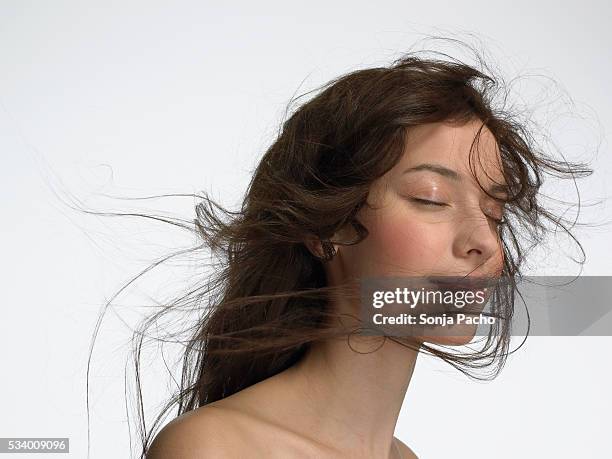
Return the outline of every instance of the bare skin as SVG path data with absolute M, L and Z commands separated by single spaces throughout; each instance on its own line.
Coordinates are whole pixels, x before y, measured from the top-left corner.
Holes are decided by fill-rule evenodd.
M 369 350 L 373 348 L 371 337 L 356 336 L 349 347 L 344 339 L 317 342 L 297 364 L 282 372 L 230 396 L 181 416 L 170 423 L 157 436 L 149 454 L 148 459 L 239 458 L 325 458 L 412 459 L 418 456 L 394 435 L 398 416 L 415 367 L 418 351 L 388 340 L 376 352 L 360 353 L 352 349 Z M 412 131 L 407 143 L 404 157 L 384 176 L 372 184 L 368 200 L 376 209 L 363 208 L 357 218 L 371 231 L 367 239 L 354 246 L 337 246 L 337 254 L 325 267 L 329 284 L 336 284 L 352 278 L 394 275 L 489 275 L 501 271 L 503 255 L 494 219 L 501 211 L 499 203 L 485 195 L 471 176 L 468 161 L 469 148 L 480 123 L 471 122 L 464 126 L 437 123 L 418 127 Z M 476 162 L 478 177 L 483 186 L 503 183 L 496 144 L 490 132 L 484 127 L 479 145 L 479 156 L 482 166 Z M 439 165 L 458 172 L 460 181 L 426 168 L 406 173 L 407 169 L 425 163 Z M 344 298 L 334 298 L 331 306 L 338 311 L 356 314 L 358 306 Z M 313 253 L 320 254 L 320 247 L 308 240 L 307 245 Z M 421 200 L 445 203 L 445 206 L 426 204 Z M 334 240 L 350 236 L 341 231 Z M 441 336 L 439 344 L 455 344 L 444 341 Z

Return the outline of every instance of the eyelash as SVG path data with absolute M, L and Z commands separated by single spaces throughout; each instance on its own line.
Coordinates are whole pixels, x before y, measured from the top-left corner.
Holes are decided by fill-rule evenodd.
M 411 197 L 411 201 L 418 203 L 422 205 L 437 207 L 444 207 L 449 205 L 447 204 L 434 201 L 427 200 L 419 198 Z M 486 216 L 490 219 L 495 222 L 496 226 L 502 226 L 508 223 L 505 218 L 500 219 L 492 218 L 494 217 Z
M 443 207 L 448 205 L 445 203 L 441 203 L 433 201 L 423 199 L 419 198 L 413 198 L 415 197 L 411 198 L 409 198 L 413 201 L 424 205 L 432 206 L 436 206 Z

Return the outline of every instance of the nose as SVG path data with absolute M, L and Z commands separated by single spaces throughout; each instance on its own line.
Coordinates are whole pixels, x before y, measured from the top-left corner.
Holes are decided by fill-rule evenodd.
M 453 253 L 456 258 L 464 260 L 470 271 L 475 270 L 484 265 L 491 265 L 491 269 L 497 271 L 500 267 L 503 255 L 500 237 L 497 231 L 488 218 L 480 209 L 478 209 L 462 216 L 461 220 L 456 224 L 457 231 L 453 246 Z

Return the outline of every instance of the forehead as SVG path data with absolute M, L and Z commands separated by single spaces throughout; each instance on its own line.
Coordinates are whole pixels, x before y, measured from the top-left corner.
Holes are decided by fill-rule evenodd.
M 503 184 L 504 181 L 498 145 L 491 131 L 478 120 L 474 120 L 463 125 L 451 124 L 444 122 L 427 124 L 411 128 L 407 135 L 403 156 L 394 169 L 400 173 L 407 167 L 414 166 L 423 163 L 435 163 L 452 169 L 472 180 L 474 171 L 480 182 L 484 184 L 493 182 Z

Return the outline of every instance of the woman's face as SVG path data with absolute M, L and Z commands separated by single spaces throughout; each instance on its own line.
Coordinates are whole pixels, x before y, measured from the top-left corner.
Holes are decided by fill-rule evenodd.
M 481 122 L 474 121 L 462 126 L 438 123 L 420 126 L 410 131 L 401 160 L 386 174 L 372 184 L 368 198 L 371 208 L 363 207 L 358 214 L 358 219 L 369 231 L 369 236 L 359 244 L 339 247 L 340 256 L 333 260 L 328 274 L 339 279 L 398 276 L 499 276 L 503 266 L 503 253 L 496 220 L 502 218 L 503 203 L 489 197 L 481 190 L 473 176 L 468 162 L 470 148 Z M 493 195 L 502 199 L 506 197 L 497 144 L 490 131 L 483 127 L 471 161 L 481 184 Z

